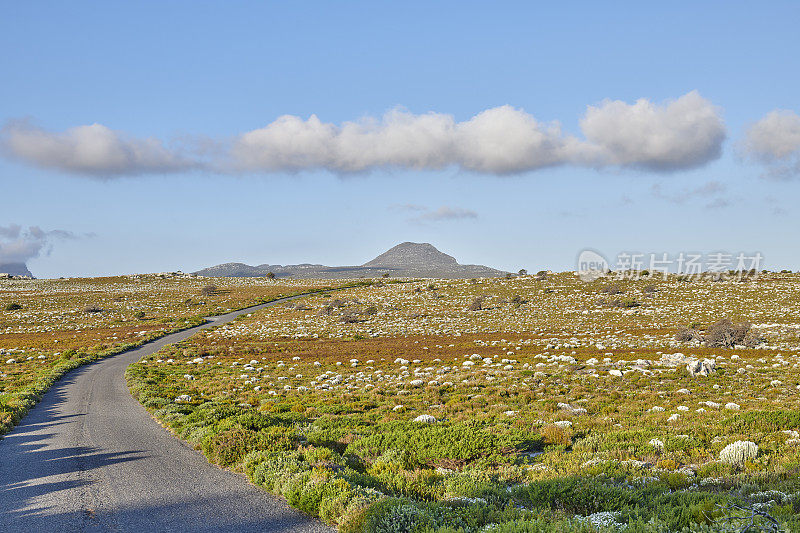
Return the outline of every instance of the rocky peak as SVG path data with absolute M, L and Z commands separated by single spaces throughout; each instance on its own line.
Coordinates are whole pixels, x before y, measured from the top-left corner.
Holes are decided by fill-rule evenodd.
M 405 242 L 397 245 L 362 266 L 367 267 L 398 268 L 422 268 L 449 267 L 458 265 L 457 260 L 453 257 L 440 251 L 432 245 L 428 243 L 421 243 Z

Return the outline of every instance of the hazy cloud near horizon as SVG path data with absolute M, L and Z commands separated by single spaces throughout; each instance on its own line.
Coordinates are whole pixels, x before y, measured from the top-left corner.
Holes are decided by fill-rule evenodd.
M 11 122 L 2 129 L 2 151 L 14 158 L 36 166 L 102 178 L 132 175 L 170 173 L 199 169 L 220 173 L 265 172 L 296 172 L 321 168 L 337 174 L 360 173 L 382 168 L 434 170 L 453 167 L 472 172 L 496 175 L 518 174 L 561 165 L 601 168 L 642 169 L 657 172 L 670 172 L 700 167 L 719 157 L 727 132 L 719 109 L 695 91 L 658 105 L 643 98 L 632 104 L 617 100 L 607 100 L 588 108 L 579 123 L 584 139 L 563 134 L 559 122 L 543 123 L 524 110 L 507 105 L 488 109 L 460 123 L 452 115 L 433 112 L 418 115 L 396 108 L 379 118 L 367 117 L 339 125 L 323 122 L 314 114 L 307 119 L 287 114 L 261 128 L 238 135 L 222 153 L 210 153 L 199 146 L 175 145 L 153 138 L 136 138 L 99 124 L 73 127 L 63 132 L 51 132 L 24 121 Z
M 76 239 L 83 236 L 61 229 L 46 231 L 37 226 L 32 226 L 25 228 L 16 224 L 11 224 L 7 226 L 0 226 L 0 264 L 19 263 L 24 263 L 43 254 L 49 254 L 53 241 L 61 239 Z M 82 235 L 87 238 L 92 235 Z
M 683 204 L 690 200 L 699 198 L 709 200 L 706 204 L 706 208 L 715 208 L 726 207 L 731 202 L 720 195 L 727 191 L 727 186 L 718 180 L 711 180 L 697 187 L 691 188 L 685 188 L 679 191 L 668 192 L 664 190 L 661 183 L 654 183 L 651 188 L 652 195 L 656 198 L 676 204 Z
M 775 110 L 770 112 L 761 119 L 749 127 L 742 145 L 745 155 L 766 166 L 765 177 L 775 179 L 787 179 L 800 176 L 800 115 L 791 110 Z
M 451 220 L 476 219 L 478 218 L 478 213 L 473 210 L 456 207 L 442 206 L 434 210 L 428 210 L 414 219 L 421 222 L 433 222 Z
M 434 209 L 426 206 L 415 204 L 390 205 L 390 209 L 400 211 L 415 213 L 416 215 L 407 220 L 411 222 L 421 223 L 471 219 L 477 219 L 479 215 L 476 211 L 469 209 L 444 205 Z

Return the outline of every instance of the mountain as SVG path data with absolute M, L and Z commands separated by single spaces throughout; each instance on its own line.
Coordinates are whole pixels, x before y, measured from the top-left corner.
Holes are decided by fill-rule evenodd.
M 6 274 L 10 276 L 22 276 L 31 278 L 35 277 L 28 269 L 25 263 L 6 263 L 4 264 L 0 264 L 0 277 L 2 274 Z
M 334 267 L 316 264 L 280 265 L 265 264 L 252 266 L 241 263 L 226 263 L 199 270 L 196 274 L 209 277 L 259 277 L 271 272 L 277 277 L 286 278 L 318 278 L 325 279 L 376 278 L 387 274 L 391 277 L 448 278 L 499 277 L 507 272 L 480 265 L 460 265 L 454 257 L 440 251 L 428 243 L 403 242 L 360 266 L 342 266 Z
M 404 242 L 392 248 L 363 265 L 364 267 L 389 268 L 425 269 L 438 267 L 443 268 L 451 268 L 458 265 L 455 258 L 440 251 L 430 244 L 426 243 L 420 243 Z

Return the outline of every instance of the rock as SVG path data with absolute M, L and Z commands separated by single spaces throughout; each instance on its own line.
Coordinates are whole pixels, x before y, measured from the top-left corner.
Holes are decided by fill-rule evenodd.
M 738 411 L 740 408 L 741 407 L 737 404 L 732 402 L 730 402 L 725 405 L 725 409 Z
M 664 447 L 664 443 L 660 439 L 654 438 L 647 443 L 658 451 L 663 451 Z
M 663 354 L 660 360 L 660 364 L 664 366 L 672 366 L 670 367 L 678 366 L 685 363 L 689 359 L 682 353 L 676 353 L 672 354 Z
M 707 377 L 711 373 L 715 372 L 716 362 L 712 359 L 705 359 L 701 361 L 691 361 L 686 366 L 687 370 L 692 377 L 701 376 Z
M 436 418 L 430 415 L 426 414 L 422 414 L 415 418 L 413 422 L 419 422 L 429 424 L 433 424 L 437 422 Z
M 177 403 L 186 403 L 191 401 L 192 400 L 191 396 L 187 394 L 183 394 L 175 398 L 174 402 Z
M 758 446 L 754 443 L 750 441 L 737 441 L 726 446 L 720 453 L 720 460 L 727 464 L 741 466 L 748 460 L 755 459 L 758 454 Z
M 567 420 L 561 420 L 563 421 L 558 421 L 554 423 L 554 425 L 562 429 L 566 429 L 572 426 L 572 422 Z
M 7 364 L 13 364 L 17 362 L 16 359 L 11 358 L 6 361 Z
M 610 375 L 618 377 L 622 377 L 623 375 L 623 374 L 620 370 L 614 369 L 613 369 L 609 371 L 609 373 Z

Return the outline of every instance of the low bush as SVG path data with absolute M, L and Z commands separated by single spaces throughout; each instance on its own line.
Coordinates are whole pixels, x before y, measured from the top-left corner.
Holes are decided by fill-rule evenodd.
M 747 322 L 734 323 L 727 319 L 722 319 L 708 327 L 703 338 L 706 344 L 711 347 L 722 347 L 729 348 L 738 345 L 744 345 L 750 347 L 754 346 L 760 343 L 760 339 L 753 333 L 751 333 L 751 324 Z

